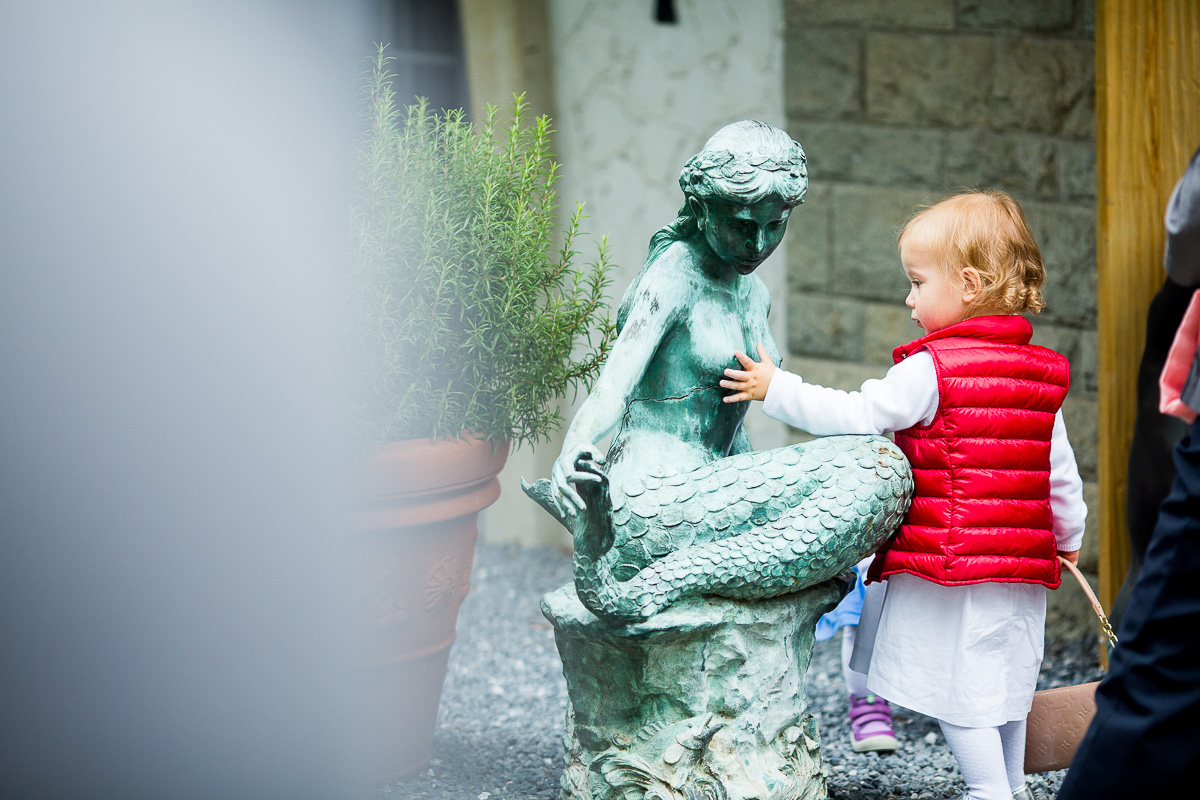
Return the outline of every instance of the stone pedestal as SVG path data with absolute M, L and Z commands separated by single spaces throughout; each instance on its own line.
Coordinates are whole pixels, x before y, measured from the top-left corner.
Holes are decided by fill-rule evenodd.
M 848 585 L 833 580 L 792 595 L 757 601 L 706 598 L 683 601 L 636 625 L 605 624 L 580 604 L 572 583 L 544 596 L 541 610 L 554 626 L 569 693 L 565 746 L 566 765 L 562 780 L 564 800 L 815 800 L 826 797 L 816 719 L 806 711 L 805 674 L 811 658 L 816 621 L 840 600 Z

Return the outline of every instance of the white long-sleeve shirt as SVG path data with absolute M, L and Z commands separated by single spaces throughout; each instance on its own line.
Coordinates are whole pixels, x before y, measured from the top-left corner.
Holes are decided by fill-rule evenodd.
M 773 418 L 816 435 L 855 434 L 884 434 L 932 422 L 940 401 L 935 365 L 929 352 L 918 351 L 891 368 L 882 379 L 871 379 L 864 382 L 859 391 L 849 392 L 804 382 L 800 376 L 780 369 L 775 371 L 763 404 L 763 411 Z M 1066 552 L 1078 550 L 1082 541 L 1087 510 L 1082 494 L 1082 483 L 1060 409 L 1055 416 L 1050 449 L 1050 500 L 1054 530 L 1059 550 Z

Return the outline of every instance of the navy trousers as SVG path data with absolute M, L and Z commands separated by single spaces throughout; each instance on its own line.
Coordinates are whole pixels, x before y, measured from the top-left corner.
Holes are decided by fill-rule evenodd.
M 1119 643 L 1111 654 L 1110 669 L 1097 690 L 1097 714 L 1083 740 L 1058 794 L 1059 800 L 1185 796 L 1194 790 L 1200 768 L 1200 420 L 1196 421 L 1174 451 L 1176 478 L 1162 505 L 1141 572 L 1131 594 L 1128 609 L 1118 633 Z M 1190 787 L 1181 795 L 1166 792 L 1176 786 Z

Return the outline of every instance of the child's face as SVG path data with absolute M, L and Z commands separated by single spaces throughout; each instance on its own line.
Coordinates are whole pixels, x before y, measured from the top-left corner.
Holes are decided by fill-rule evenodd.
M 968 298 L 962 280 L 948 274 L 935 261 L 930 249 L 918 231 L 905 236 L 901 243 L 900 250 L 902 265 L 910 283 L 910 290 L 905 303 L 912 311 L 912 318 L 928 335 L 965 319 L 969 314 Z

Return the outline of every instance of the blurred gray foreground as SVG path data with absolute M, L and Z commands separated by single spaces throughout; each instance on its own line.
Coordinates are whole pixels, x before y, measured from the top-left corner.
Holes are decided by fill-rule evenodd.
M 477 547 L 471 591 L 459 615 L 457 640 L 451 654 L 430 769 L 415 780 L 375 789 L 370 800 L 550 800 L 558 798 L 566 688 L 550 625 L 538 611 L 541 595 L 571 580 L 570 556 L 553 549 L 481 544 Z M 897 708 L 897 734 L 903 749 L 888 755 L 854 753 L 850 748 L 844 683 L 841 677 L 839 638 L 817 643 L 808 677 L 809 702 L 819 718 L 831 798 L 838 800 L 937 800 L 954 797 L 965 789 L 954 761 L 932 718 Z M 1096 640 L 1048 641 L 1039 689 L 1099 678 Z M 1052 800 L 1065 773 L 1056 772 L 1029 778 L 1037 799 Z
M 332 800 L 366 795 L 467 799 L 556 797 L 565 696 L 558 658 L 537 601 L 569 579 L 569 557 L 556 551 L 479 546 L 473 592 L 464 606 L 447 682 L 431 775 L 386 790 L 355 786 L 357 744 L 347 710 L 354 706 L 355 610 L 346 604 L 344 519 L 353 454 L 346 452 L 338 323 L 353 161 L 353 123 L 362 53 L 369 52 L 364 3 L 299 0 L 111 0 L 11 0 L 0 7 L 0 530 L 0 797 Z M 836 643 L 819 646 L 808 681 L 824 727 L 834 797 L 949 797 L 958 787 L 954 763 L 924 717 L 901 719 L 902 755 L 886 757 L 847 754 Z M 1095 674 L 1095 647 L 1062 648 L 1058 683 Z
M 6 798 L 274 798 L 328 800 L 350 794 L 359 749 L 352 737 L 354 632 L 344 576 L 347 545 L 343 522 L 349 478 L 338 318 L 345 266 L 356 96 L 368 36 L 361 3 L 278 0 L 6 0 L 0 6 L 0 481 L 0 795 Z

